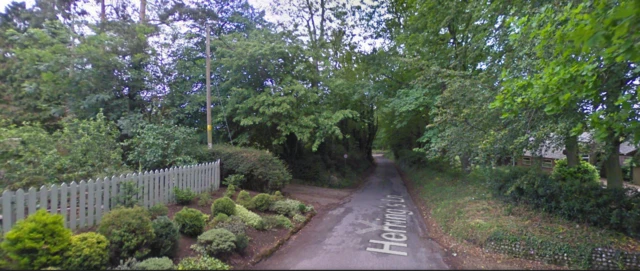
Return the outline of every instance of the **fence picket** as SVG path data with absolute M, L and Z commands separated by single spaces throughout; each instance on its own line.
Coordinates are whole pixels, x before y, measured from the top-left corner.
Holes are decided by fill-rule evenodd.
M 68 193 L 68 187 L 66 183 L 62 183 L 60 186 L 60 210 L 64 218 L 65 227 L 70 228 L 69 219 L 69 212 L 67 208 L 68 198 L 69 200 Z
M 48 194 L 49 192 L 47 188 L 43 185 L 42 185 L 39 190 L 38 209 L 42 209 L 47 210 L 48 208 Z
M 8 232 L 11 228 L 12 224 L 12 204 L 13 192 L 8 190 L 5 190 L 2 194 L 2 228 L 4 233 Z
M 70 214 L 69 217 L 69 226 L 72 230 L 76 229 L 77 225 L 77 202 L 78 194 L 77 196 L 78 185 L 77 185 L 74 180 L 70 185 L 70 189 L 69 190 L 70 194 L 69 209 Z
M 168 200 L 167 198 L 168 203 L 173 203 L 174 201 L 175 196 L 174 195 L 174 187 L 176 187 L 176 180 L 177 176 L 176 169 L 175 167 L 172 167 L 169 171 L 168 191 Z
M 81 228 L 85 226 L 86 220 L 86 197 L 87 189 L 86 182 L 84 181 L 80 181 L 78 187 L 79 205 L 78 210 L 79 208 L 79 222 L 78 226 Z
M 16 198 L 16 222 L 25 218 L 25 197 L 24 192 L 22 189 L 18 189 L 15 196 Z
M 103 186 L 106 181 L 106 178 L 104 178 L 104 181 L 100 179 L 96 179 L 95 200 L 95 224 L 99 224 L 99 223 L 101 219 L 103 207 L 103 198 L 102 200 L 103 192 Z
M 28 203 L 28 213 L 25 215 L 28 216 L 36 212 L 37 211 L 36 206 L 36 197 L 37 197 L 35 188 L 34 187 L 30 187 L 32 188 L 29 188 L 27 197 Z
M 150 189 L 149 183 L 150 173 L 147 171 L 145 171 L 141 178 L 142 182 L 142 187 L 141 191 L 143 198 L 143 206 L 147 208 L 149 207 L 149 187 Z
M 95 201 L 95 185 L 94 181 L 90 179 L 87 183 L 87 226 L 90 227 L 94 225 L 94 221 Z
M 57 186 L 58 185 L 53 184 L 50 190 L 51 196 L 50 213 L 52 214 L 56 214 L 59 212 L 58 207 L 58 196 L 59 192 Z

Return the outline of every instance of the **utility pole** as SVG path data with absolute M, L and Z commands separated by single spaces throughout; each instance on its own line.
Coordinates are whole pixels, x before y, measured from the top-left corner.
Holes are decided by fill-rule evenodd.
M 211 108 L 211 100 L 210 77 L 210 31 L 208 23 L 206 26 L 206 97 L 207 131 L 207 136 L 208 148 L 211 149 L 212 147 L 212 141 Z

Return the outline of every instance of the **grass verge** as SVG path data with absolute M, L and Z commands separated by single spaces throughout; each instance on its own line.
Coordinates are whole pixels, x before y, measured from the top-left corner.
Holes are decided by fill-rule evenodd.
M 535 248 L 535 255 L 529 255 L 529 249 L 519 251 L 512 249 L 504 252 L 513 256 L 541 260 L 551 263 L 586 269 L 592 266 L 591 254 L 593 249 L 601 247 L 624 251 L 639 252 L 639 241 L 616 232 L 573 222 L 545 213 L 533 210 L 523 205 L 512 205 L 493 198 L 487 185 L 475 179 L 473 175 L 463 176 L 454 172 L 445 172 L 429 168 L 411 168 L 400 166 L 419 191 L 420 195 L 431 208 L 431 216 L 443 231 L 459 241 L 465 240 L 481 247 L 489 247 L 497 243 L 502 245 Z M 569 254 L 569 259 L 556 258 L 552 255 Z

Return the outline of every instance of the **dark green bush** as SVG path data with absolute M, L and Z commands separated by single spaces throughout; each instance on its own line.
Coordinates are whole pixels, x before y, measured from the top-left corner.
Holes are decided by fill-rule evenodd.
M 241 234 L 236 235 L 235 246 L 236 244 L 236 251 L 241 254 L 243 254 L 248 246 L 249 244 L 250 239 L 249 238 L 246 234 L 243 233 Z
M 269 194 L 263 193 L 257 195 L 251 199 L 250 206 L 259 211 L 263 211 L 263 212 L 269 209 L 269 208 L 273 202 L 272 198 Z
M 177 188 L 179 187 L 174 187 L 174 192 L 175 198 L 177 203 L 181 205 L 189 205 L 195 197 L 197 195 L 193 192 L 192 192 L 190 188 L 183 189 Z
M 230 216 L 227 221 L 224 221 L 219 223 L 215 225 L 215 228 L 220 228 L 225 229 L 231 232 L 235 235 L 245 234 L 246 225 L 245 224 L 240 217 L 236 216 Z
M 203 255 L 198 257 L 188 257 L 181 260 L 177 267 L 178 270 L 231 270 L 230 266 L 219 260 L 215 258 L 206 256 L 207 255 Z
M 161 216 L 152 221 L 152 226 L 155 234 L 155 238 L 151 242 L 150 246 L 152 251 L 150 255 L 157 257 L 164 257 L 162 256 L 172 257 L 174 256 L 177 248 L 179 237 L 180 239 L 179 229 L 178 225 L 172 221 L 166 216 Z
M 158 218 L 156 217 L 165 216 L 168 214 L 168 207 L 165 205 L 160 203 L 150 207 L 148 210 L 150 217 L 152 220 Z
M 247 191 L 243 190 L 241 191 L 240 191 L 236 198 L 236 203 L 245 207 L 245 208 L 252 209 L 254 208 L 251 205 L 250 207 L 251 198 L 250 194 Z
M 229 184 L 224 194 L 224 197 L 232 198 L 236 191 L 235 190 L 235 185 L 231 184 Z
M 121 259 L 135 258 L 140 259 L 144 258 L 150 252 L 149 245 L 150 241 L 154 239 L 155 235 L 152 225 L 146 210 L 140 207 L 128 208 L 119 207 L 110 211 L 104 215 L 97 231 L 109 240 L 109 247 L 111 263 L 116 264 Z
M 230 216 L 230 215 L 234 215 L 236 210 L 236 204 L 230 198 L 226 197 L 222 197 L 215 200 L 211 207 L 213 216 L 214 215 L 216 215 L 220 213 L 223 213 Z
M 179 232 L 192 237 L 195 237 L 199 235 L 203 232 L 205 225 L 205 219 L 202 212 L 198 211 L 200 210 L 185 207 L 184 206 L 182 210 L 175 214 L 174 219 L 179 228 Z
M 64 227 L 63 215 L 54 215 L 50 214 L 45 210 L 41 209 L 23 220 L 19 220 L 6 234 L 1 246 L 9 258 L 15 262 L 20 269 L 40 269 L 52 266 L 59 266 L 62 262 L 71 241 L 72 232 Z
M 262 192 L 280 190 L 291 181 L 291 175 L 283 162 L 272 154 L 265 151 L 251 148 L 236 147 L 225 145 L 214 145 L 212 151 L 214 159 L 221 159 L 222 163 L 222 175 L 227 176 L 234 174 L 241 174 L 245 176 L 246 180 L 242 185 L 243 188 Z
M 174 270 L 175 268 L 173 263 L 172 260 L 167 257 L 162 257 L 160 258 L 150 258 L 146 259 L 143 261 L 136 264 L 135 263 L 135 268 L 138 270 Z
M 231 232 L 225 229 L 220 228 L 216 228 L 205 232 L 199 236 L 198 235 L 197 242 L 198 246 L 203 249 L 203 250 L 207 255 L 212 256 L 229 253 L 236 249 L 235 243 L 236 239 L 235 235 Z
M 98 270 L 106 268 L 109 258 L 109 251 L 108 253 L 109 242 L 106 237 L 98 233 L 90 232 L 82 233 L 71 237 L 71 243 L 68 251 L 65 253 L 64 268 L 70 270 Z
M 577 169 L 564 169 L 565 165 L 560 161 L 560 168 L 554 171 L 553 177 L 539 170 L 517 167 L 498 168 L 481 174 L 471 173 L 477 177 L 481 175 L 490 180 L 489 184 L 495 196 L 509 202 L 528 204 L 535 208 L 558 215 L 567 219 L 619 231 L 633 237 L 640 237 L 640 192 L 632 189 L 603 189 L 598 182 L 594 182 L 594 170 L 589 166 L 581 166 Z

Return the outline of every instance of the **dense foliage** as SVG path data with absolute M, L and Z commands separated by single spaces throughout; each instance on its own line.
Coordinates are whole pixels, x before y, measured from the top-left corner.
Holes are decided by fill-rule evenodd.
M 109 242 L 106 237 L 98 233 L 88 232 L 72 236 L 70 245 L 68 250 L 65 254 L 64 269 L 71 270 L 98 270 L 107 265 L 109 258 Z
M 180 237 L 178 225 L 172 221 L 166 216 L 159 216 L 152 221 L 152 225 L 155 235 L 154 239 L 150 242 L 151 254 L 152 256 L 161 257 L 165 256 L 169 257 L 173 257 L 175 254 L 178 246 L 178 242 Z
M 61 266 L 65 258 L 65 254 L 69 248 L 72 232 L 64 227 L 64 221 L 62 215 L 54 215 L 50 214 L 45 210 L 40 209 L 35 213 L 22 220 L 18 221 L 5 236 L 1 246 L 11 260 L 15 262 L 17 268 L 37 270 L 48 267 L 54 267 Z
M 199 235 L 203 232 L 206 222 L 202 212 L 196 209 L 185 207 L 174 215 L 174 221 L 178 226 L 179 232 L 189 236 L 195 237 Z
M 97 231 L 109 240 L 109 254 L 111 263 L 116 263 L 121 259 L 125 259 L 132 258 L 141 259 L 148 255 L 150 251 L 149 245 L 155 236 L 151 220 L 149 218 L 146 210 L 141 207 L 136 207 L 130 208 L 124 208 L 120 207 L 112 210 L 103 216 L 100 223 Z
M 202 248 L 203 252 L 210 256 L 214 256 L 222 254 L 229 253 L 236 249 L 235 241 L 236 243 L 236 236 L 231 232 L 225 229 L 219 228 L 209 230 L 198 236 L 197 241 L 197 245 Z
M 228 215 L 229 216 L 234 215 L 236 212 L 236 204 L 230 198 L 226 197 L 222 197 L 215 200 L 211 207 L 212 213 L 213 215 L 224 214 Z
M 231 267 L 218 259 L 204 255 L 203 256 L 193 257 L 188 257 L 181 260 L 177 266 L 177 270 L 230 270 Z
M 172 260 L 166 257 L 161 257 L 163 258 L 150 258 L 143 260 L 145 261 L 140 262 L 135 265 L 135 269 L 140 270 L 174 270 L 175 268 Z
M 254 209 L 263 212 L 267 210 L 272 203 L 273 201 L 272 196 L 268 194 L 264 193 L 260 193 L 253 197 L 249 203 L 250 208 L 247 209 Z

